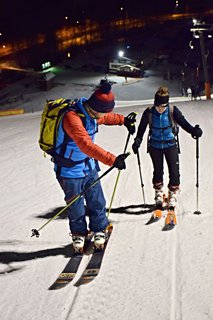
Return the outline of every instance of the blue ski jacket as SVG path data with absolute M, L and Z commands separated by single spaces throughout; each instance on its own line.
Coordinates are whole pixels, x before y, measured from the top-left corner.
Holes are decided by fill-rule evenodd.
M 56 151 L 53 157 L 53 160 L 55 164 L 54 168 L 57 177 L 74 178 L 82 178 L 88 175 L 95 169 L 99 171 L 98 161 L 101 161 L 104 165 L 112 166 L 116 158 L 114 154 L 110 153 L 94 143 L 95 136 L 98 130 L 98 126 L 103 124 L 106 125 L 124 125 L 124 115 L 112 113 L 107 113 L 102 117 L 96 120 L 96 119 L 90 116 L 84 105 L 87 99 L 82 98 L 76 102 L 75 109 L 68 110 L 62 118 L 59 124 L 58 133 L 56 139 Z
M 152 123 L 150 129 L 149 136 L 149 140 L 148 145 L 154 148 L 163 150 L 171 147 L 176 144 L 175 135 L 174 136 L 171 120 L 169 114 L 169 110 L 168 106 L 163 113 L 159 113 L 154 106 L 150 110 L 150 108 L 145 109 L 140 122 L 138 129 L 136 138 L 138 138 L 142 140 L 147 127 L 149 124 L 149 112 L 153 113 L 152 114 Z M 191 134 L 193 133 L 193 127 L 185 118 L 179 109 L 174 105 L 173 112 L 173 118 L 175 122 L 179 125 L 187 132 Z
M 92 158 L 88 157 L 85 153 L 82 152 L 74 141 L 68 136 L 64 130 L 63 125 L 63 117 L 60 122 L 58 132 L 56 144 L 56 151 L 57 155 L 61 157 L 61 164 L 58 160 L 58 164 L 59 165 L 55 164 L 54 169 L 57 175 L 69 178 L 80 178 L 85 177 L 88 173 L 94 169 L 96 165 L 96 161 Z M 88 134 L 94 143 L 95 132 L 96 134 L 98 126 L 96 119 L 92 119 L 87 112 L 82 103 L 87 99 L 82 99 L 78 100 L 76 107 L 77 107 L 77 112 L 80 116 L 82 120 L 84 126 Z

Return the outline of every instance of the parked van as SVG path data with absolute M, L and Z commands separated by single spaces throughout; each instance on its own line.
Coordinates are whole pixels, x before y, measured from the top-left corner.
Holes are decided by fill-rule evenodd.
M 109 62 L 109 67 L 108 72 L 116 74 L 120 76 L 137 77 L 141 77 L 142 73 L 142 71 L 140 68 L 136 67 L 134 63 L 129 59 L 127 62 L 126 59 L 123 63 L 121 60 L 115 60 L 111 62 Z

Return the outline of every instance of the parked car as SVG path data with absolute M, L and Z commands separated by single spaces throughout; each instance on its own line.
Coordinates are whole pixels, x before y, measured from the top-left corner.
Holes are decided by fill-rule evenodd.
M 122 65 L 124 66 L 120 66 L 117 72 L 118 77 L 119 76 L 130 77 L 134 77 L 138 78 L 142 77 L 143 72 L 142 71 L 140 68 L 130 65 Z

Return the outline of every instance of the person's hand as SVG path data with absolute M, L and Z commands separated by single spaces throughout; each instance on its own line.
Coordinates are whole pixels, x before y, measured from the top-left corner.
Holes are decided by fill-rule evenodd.
M 120 170 L 126 169 L 125 158 L 126 160 L 127 154 L 121 154 L 117 156 L 113 165 L 114 167 L 119 169 Z
M 131 113 L 127 116 L 124 119 L 124 124 L 127 128 L 130 134 L 132 135 L 134 134 L 136 129 L 135 128 L 136 117 L 136 113 L 133 112 Z
M 198 126 L 200 125 L 196 125 L 193 129 L 192 134 L 191 135 L 194 139 L 199 138 L 201 137 L 203 132 L 202 133 L 202 129 Z
M 139 153 L 138 152 L 138 150 L 141 144 L 142 140 L 140 138 L 136 138 L 135 137 L 134 142 L 132 146 L 132 149 L 135 154 Z

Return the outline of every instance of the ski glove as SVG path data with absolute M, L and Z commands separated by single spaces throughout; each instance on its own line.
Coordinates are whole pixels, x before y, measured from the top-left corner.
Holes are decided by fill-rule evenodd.
M 130 113 L 129 115 L 124 118 L 124 124 L 127 128 L 130 134 L 132 135 L 134 134 L 136 129 L 135 128 L 135 124 L 136 120 L 135 118 L 136 114 L 134 113 Z
M 142 139 L 136 137 L 134 140 L 134 142 L 132 146 L 133 151 L 136 155 L 138 152 L 138 150 L 141 144 L 142 140 Z
M 193 129 L 192 134 L 191 135 L 194 139 L 199 138 L 201 137 L 203 132 L 202 133 L 202 129 L 198 126 L 200 125 L 196 125 Z
M 120 170 L 126 169 L 125 158 L 126 160 L 126 154 L 121 154 L 117 156 L 113 165 L 114 167 L 119 169 Z

